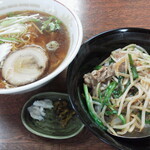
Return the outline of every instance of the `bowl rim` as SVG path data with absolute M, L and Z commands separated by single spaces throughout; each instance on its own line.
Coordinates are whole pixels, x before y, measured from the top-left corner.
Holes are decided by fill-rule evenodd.
M 34 91 L 34 87 L 36 89 L 39 85 L 43 85 L 43 84 L 48 82 L 58 75 L 59 74 L 64 70 L 66 69 L 64 68 L 68 68 L 67 67 L 73 60 L 77 54 L 79 50 L 82 43 L 83 37 L 83 30 L 81 22 L 79 18 L 73 10 L 64 4 L 56 0 L 55 1 L 55 2 L 61 5 L 67 9 L 73 17 L 75 20 L 77 24 L 77 26 L 78 34 L 79 34 L 77 42 L 73 52 L 72 55 L 68 57 L 67 55 L 68 55 L 68 53 L 61 64 L 51 73 L 45 77 L 36 81 L 32 83 L 29 83 L 29 84 L 18 87 L 11 88 L 7 89 L 0 89 L 0 94 L 13 94 L 24 93 L 28 91 L 32 91 L 33 88 Z M 69 58 L 68 59 L 64 64 L 64 60 L 65 61 L 67 57 Z M 30 88 L 31 90 L 29 90 Z
M 99 36 L 104 35 L 105 35 L 105 36 L 109 34 L 113 34 L 119 32 L 123 32 L 121 33 L 126 32 L 137 32 L 141 33 L 139 32 L 144 33 L 149 33 L 150 35 L 150 29 L 146 28 L 131 27 L 123 27 L 121 28 L 117 28 L 106 31 L 101 32 L 95 35 L 90 38 L 88 38 L 85 42 L 84 41 L 82 45 L 83 45 L 89 42 L 89 41 L 93 40 Z
M 21 112 L 21 119 L 22 123 L 27 130 L 32 133 L 38 136 L 47 138 L 52 139 L 67 139 L 75 136 L 80 133 L 83 129 L 84 127 L 84 125 L 81 121 L 81 125 L 80 127 L 77 131 L 72 134 L 64 136 L 59 136 L 47 135 L 43 133 L 41 133 L 35 130 L 30 127 L 29 127 L 24 118 L 24 114 L 26 107 L 29 102 L 34 100 L 34 98 L 39 96 L 42 95 L 47 95 L 45 94 L 54 95 L 59 95 L 59 99 L 61 96 L 65 96 L 68 100 L 69 102 L 69 95 L 65 93 L 55 92 L 42 92 L 37 94 L 36 94 L 30 97 L 23 106 Z M 79 117 L 78 119 L 80 120 Z

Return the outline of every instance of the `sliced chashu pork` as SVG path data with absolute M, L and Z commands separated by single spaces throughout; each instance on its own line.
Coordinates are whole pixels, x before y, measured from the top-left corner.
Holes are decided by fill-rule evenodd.
M 2 75 L 5 80 L 11 84 L 15 86 L 19 86 L 27 84 L 33 82 L 39 78 L 44 72 L 47 66 L 48 62 L 48 58 L 44 50 L 41 48 L 37 46 L 28 46 L 24 48 L 11 53 L 8 56 L 5 60 L 2 69 Z

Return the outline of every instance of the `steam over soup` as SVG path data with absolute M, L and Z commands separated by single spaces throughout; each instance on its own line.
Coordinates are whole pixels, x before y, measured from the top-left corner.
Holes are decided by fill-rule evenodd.
M 1 16 L 0 17 L 0 88 L 8 88 L 20 86 L 28 84 L 40 79 L 49 74 L 57 68 L 61 63 L 65 57 L 69 48 L 70 41 L 68 32 L 66 26 L 59 19 L 54 16 L 42 12 L 32 11 L 21 11 L 19 12 L 14 12 Z

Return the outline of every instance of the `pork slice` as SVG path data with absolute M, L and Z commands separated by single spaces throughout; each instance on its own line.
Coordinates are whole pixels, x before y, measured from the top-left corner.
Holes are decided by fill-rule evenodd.
M 83 76 L 85 84 L 86 84 L 90 87 L 96 86 L 99 82 L 104 82 L 109 78 L 115 74 L 114 70 L 113 69 L 113 65 L 109 65 L 111 66 L 103 66 L 101 69 L 92 71 L 91 73 L 88 73 Z

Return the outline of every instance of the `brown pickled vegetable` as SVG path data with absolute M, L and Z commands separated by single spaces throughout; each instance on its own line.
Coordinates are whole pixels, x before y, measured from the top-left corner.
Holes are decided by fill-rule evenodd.
M 75 111 L 72 109 L 70 107 L 67 101 L 65 100 L 61 100 L 57 101 L 53 103 L 54 107 L 54 112 L 56 113 L 58 120 L 59 120 L 62 127 L 66 127 L 66 126 L 70 120 L 75 114 Z

